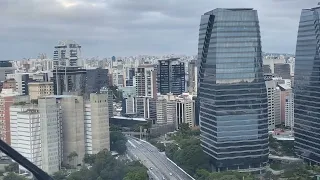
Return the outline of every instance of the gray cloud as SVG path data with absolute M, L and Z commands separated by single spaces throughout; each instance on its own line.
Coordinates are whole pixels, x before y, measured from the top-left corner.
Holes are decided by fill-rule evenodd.
M 300 13 L 302 8 L 308 8 L 316 6 L 317 2 L 313 0 L 217 0 L 202 0 L 196 1 L 190 0 L 77 0 L 0 0 L 0 59 L 13 59 L 27 57 L 34 57 L 39 53 L 46 53 L 52 57 L 53 47 L 59 40 L 70 39 L 76 40 L 82 45 L 85 56 L 99 56 L 103 57 L 115 55 L 119 56 L 143 54 L 164 54 L 171 53 L 196 54 L 200 16 L 205 12 L 217 8 L 252 7 L 258 10 L 262 35 L 263 51 L 272 52 L 287 52 L 292 54 L 295 50 L 295 46 Z

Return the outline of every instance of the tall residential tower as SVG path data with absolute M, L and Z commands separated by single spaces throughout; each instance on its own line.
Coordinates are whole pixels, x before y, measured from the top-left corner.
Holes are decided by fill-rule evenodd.
M 263 76 L 260 31 L 257 11 L 252 9 L 216 9 L 202 15 L 201 19 L 199 37 L 198 59 L 199 71 L 199 78 L 200 87 L 198 91 L 198 98 L 200 98 L 200 114 L 201 144 L 205 152 L 212 157 L 212 164 L 216 171 L 232 170 L 259 171 L 263 170 L 268 160 L 269 149 L 268 148 L 268 129 L 267 96 L 266 87 Z
M 80 66 L 83 64 L 80 62 L 81 50 L 81 46 L 74 41 L 63 41 L 59 42 L 59 45 L 55 46 L 55 47 L 53 59 L 55 68 L 56 66 L 63 67 L 76 66 Z

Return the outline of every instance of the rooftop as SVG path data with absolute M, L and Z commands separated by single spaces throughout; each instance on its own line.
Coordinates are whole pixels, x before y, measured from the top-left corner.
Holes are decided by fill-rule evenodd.
M 289 90 L 292 89 L 289 85 L 285 84 L 278 84 L 279 87 L 285 90 Z
M 144 118 L 131 118 L 119 116 L 113 116 L 112 118 L 118 119 L 121 120 L 126 120 L 141 121 L 148 121 Z
M 79 96 L 73 95 L 50 95 L 48 96 L 43 97 L 46 98 L 66 98 L 77 97 Z
M 45 84 L 53 84 L 53 82 L 37 81 L 33 81 L 35 82 L 29 82 L 28 85 L 32 85 Z
M 252 8 L 216 8 L 216 9 L 209 11 L 203 14 L 206 15 L 212 15 L 216 12 L 227 11 L 246 11 L 255 10 Z

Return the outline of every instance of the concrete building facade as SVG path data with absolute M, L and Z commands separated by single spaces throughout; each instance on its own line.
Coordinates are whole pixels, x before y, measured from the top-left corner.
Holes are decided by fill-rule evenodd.
M 40 120 L 41 136 L 41 150 L 42 168 L 46 173 L 52 174 L 60 170 L 62 159 L 62 153 L 61 130 L 61 120 L 59 114 L 59 109 L 55 98 L 40 98 L 38 101 L 38 108 L 40 116 L 39 115 Z
M 107 94 L 97 94 L 93 93 L 91 94 L 90 95 L 90 100 L 85 103 L 85 114 L 84 118 L 85 128 L 85 137 L 86 135 L 85 141 L 86 153 L 89 154 L 96 154 L 102 150 L 106 150 L 104 149 L 110 150 L 110 142 L 109 123 L 108 102 L 108 98 Z
M 84 102 L 82 96 L 68 95 L 59 95 L 55 96 L 46 96 L 49 97 L 55 97 L 57 100 L 58 106 L 61 112 L 62 124 L 61 122 L 62 130 L 62 147 L 63 151 L 62 156 L 62 162 L 68 164 L 75 166 L 82 163 L 83 158 L 85 154 L 85 149 L 84 118 Z M 76 154 L 77 156 L 70 159 L 70 154 Z

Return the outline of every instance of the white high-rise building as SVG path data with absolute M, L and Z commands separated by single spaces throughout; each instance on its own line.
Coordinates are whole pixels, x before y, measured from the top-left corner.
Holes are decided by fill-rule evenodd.
M 174 96 L 171 92 L 166 95 L 158 95 L 158 97 L 156 103 L 157 120 L 156 123 L 159 124 L 175 124 L 176 129 L 178 129 L 180 124 L 185 123 L 189 124 L 189 127 L 194 127 L 195 125 L 195 100 L 192 99 L 192 96 L 187 93 L 183 93 L 183 94 L 178 96 Z
M 136 84 L 136 96 L 141 97 L 146 97 L 155 98 L 157 95 L 157 85 L 156 78 L 157 74 L 155 70 L 154 65 L 142 65 L 138 67 L 135 72 Z
M 276 90 L 277 85 L 275 81 L 271 80 L 272 81 L 265 81 L 266 85 L 268 100 L 268 130 L 271 131 L 275 129 L 275 102 L 275 95 L 277 88 Z
M 286 98 L 285 111 L 285 126 L 293 128 L 294 126 L 294 94 L 292 91 L 291 94 L 290 92 Z
M 30 104 L 24 104 L 20 103 L 22 104 L 15 104 L 11 105 L 9 109 L 10 118 L 10 122 L 11 140 L 11 146 L 16 149 L 19 145 L 19 141 L 20 135 L 19 137 L 18 122 L 18 113 L 23 112 L 32 107 Z
M 198 72 L 196 64 L 196 62 L 197 61 L 193 60 L 189 62 L 188 67 L 188 92 L 190 93 L 197 94 L 197 84 L 198 74 L 197 74 Z
M 176 118 L 176 96 L 175 96 L 171 93 L 170 93 L 166 95 L 158 95 L 158 97 L 156 103 L 156 109 L 157 119 L 156 123 L 159 124 L 172 124 L 175 122 Z
M 126 112 L 124 113 L 129 114 L 135 114 L 135 98 L 133 97 L 128 97 L 124 100 L 126 101 L 125 105 L 126 103 Z
M 69 41 L 62 41 L 56 46 L 55 47 L 53 59 L 53 63 L 55 67 L 58 66 L 62 67 L 79 66 L 83 66 L 83 63 L 80 58 L 81 58 L 81 46 L 74 41 L 67 40 Z
M 91 95 L 90 93 L 90 99 L 85 104 L 85 121 L 84 119 L 85 127 L 85 141 L 86 153 L 89 154 L 96 154 L 100 151 L 105 149 L 110 150 L 110 143 L 109 124 L 108 101 L 108 95 L 106 94 L 96 94 L 92 93 Z
M 16 120 L 11 120 L 11 124 L 17 128 L 15 134 L 12 135 L 17 137 L 18 138 L 11 142 L 11 146 L 22 155 L 32 162 L 34 164 L 40 168 L 42 168 L 41 135 L 40 119 L 39 117 L 40 115 L 37 109 L 31 108 L 33 109 L 27 109 L 26 111 L 18 112 L 17 113 Z M 24 173 L 29 171 L 23 167 L 19 165 L 19 169 L 20 173 Z
M 191 128 L 195 126 L 195 102 L 192 98 L 188 93 L 184 93 L 177 98 L 176 103 L 177 103 L 176 108 L 177 108 L 176 113 L 176 128 L 178 129 L 181 123 L 187 123 L 189 126 Z
M 158 96 L 156 103 L 156 108 L 157 118 L 156 123 L 159 124 L 166 124 L 167 122 L 167 102 L 166 98 L 162 95 L 163 96 Z
M 28 159 L 33 163 L 42 169 L 46 172 L 50 174 L 59 171 L 61 163 L 61 134 L 60 130 L 61 128 L 56 100 L 51 98 L 52 99 L 39 99 L 38 103 L 39 102 L 38 106 L 33 104 L 20 104 L 14 105 L 10 107 L 10 114 L 11 122 L 10 120 L 11 136 L 11 146 L 20 153 Z M 27 170 L 21 166 L 19 168 L 21 173 L 27 172 Z

